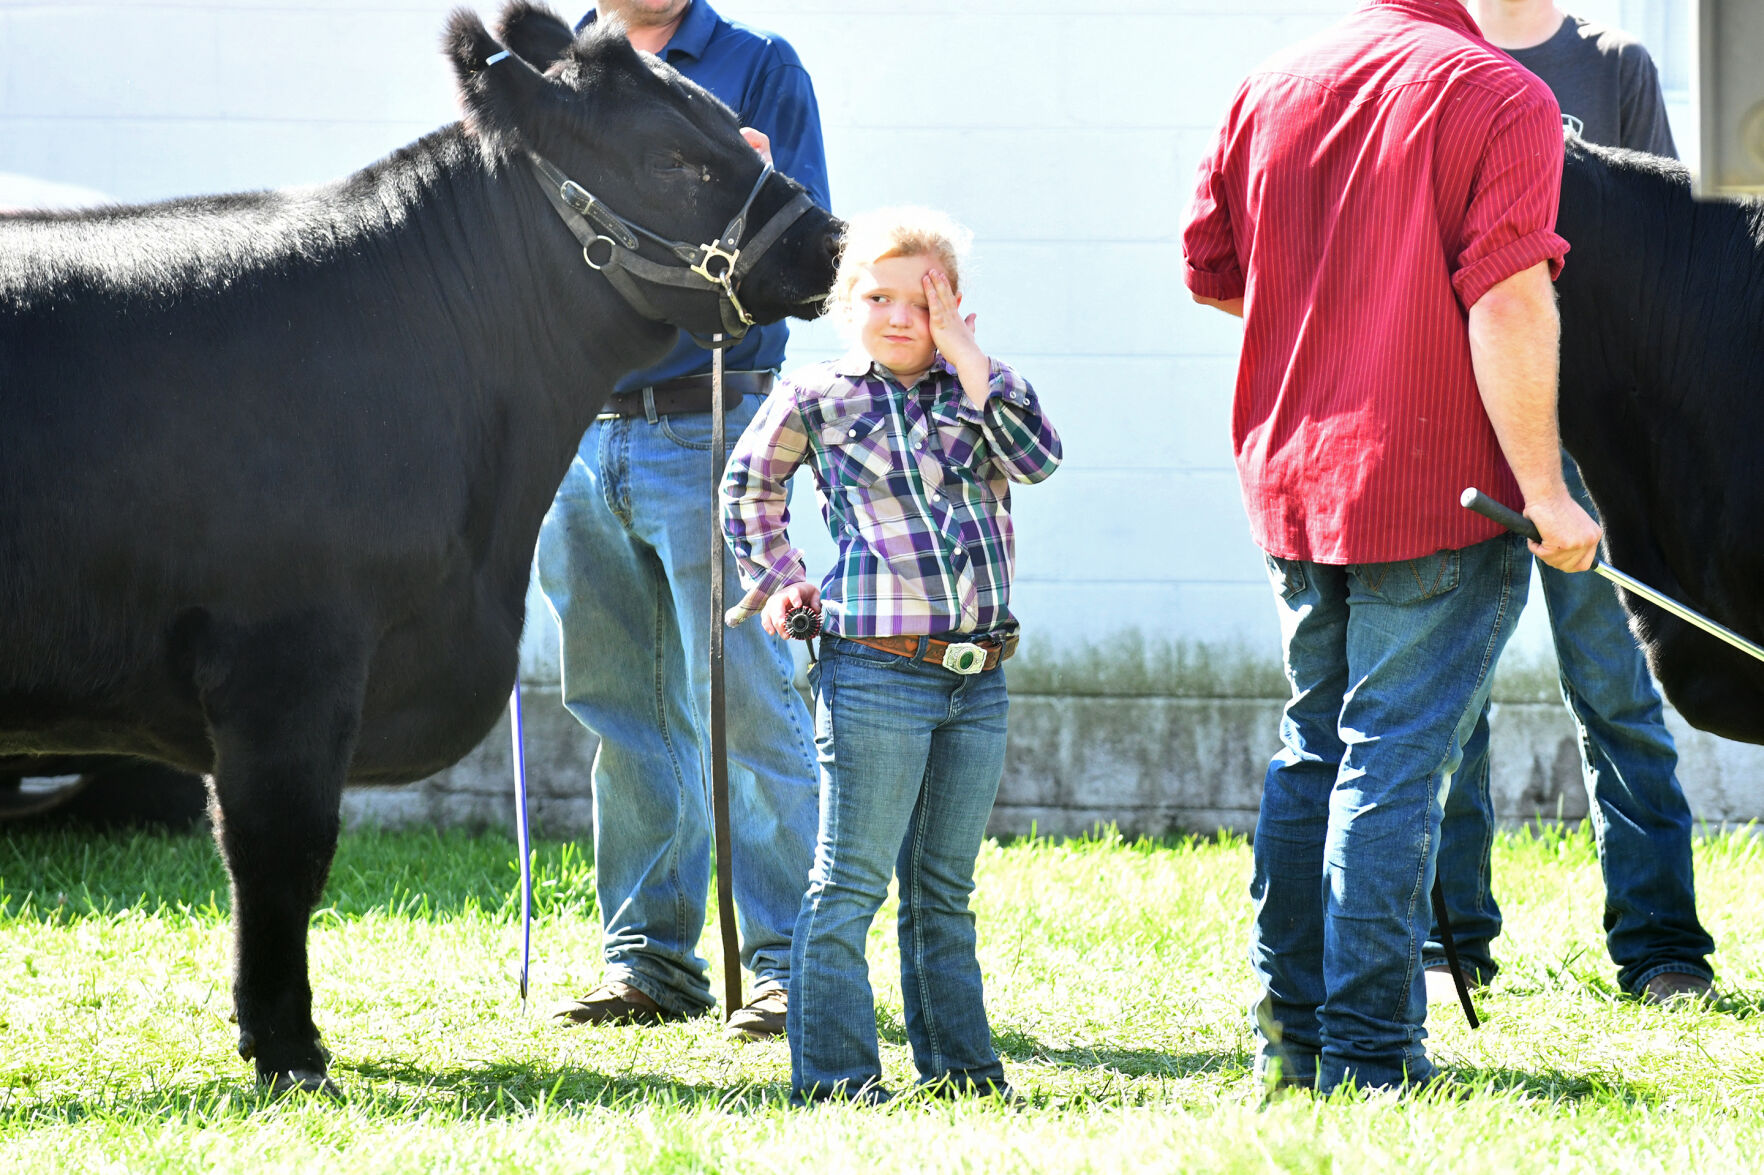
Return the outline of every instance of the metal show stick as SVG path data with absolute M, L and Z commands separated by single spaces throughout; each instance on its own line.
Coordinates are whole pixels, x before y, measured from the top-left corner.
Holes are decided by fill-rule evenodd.
M 1764 648 L 1706 616 L 1684 605 L 1596 558 L 1591 571 L 1699 629 L 1764 662 Z M 1460 498 L 1460 504 L 1533 541 L 1542 541 L 1538 529 L 1528 518 L 1472 488 L 1466 488 Z
M 712 509 L 709 660 L 711 791 L 719 921 L 725 964 L 725 1021 L 744 1004 L 739 936 L 735 916 L 733 892 L 724 673 L 724 636 L 725 564 L 718 495 L 725 460 L 724 353 L 722 333 L 714 335 L 712 355 Z

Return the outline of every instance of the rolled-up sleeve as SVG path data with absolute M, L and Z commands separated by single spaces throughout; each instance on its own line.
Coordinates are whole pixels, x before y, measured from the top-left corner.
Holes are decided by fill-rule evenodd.
M 1560 195 L 1564 155 L 1561 112 L 1547 89 L 1540 85 L 1505 102 L 1485 146 L 1454 258 L 1453 287 L 1466 311 L 1497 283 L 1547 260 L 1552 279 L 1560 274 L 1569 244 L 1554 231 Z
M 1221 129 L 1213 149 L 1199 165 L 1195 194 L 1183 235 L 1186 285 L 1194 294 L 1211 299 L 1228 300 L 1243 296 L 1246 286 L 1242 261 L 1238 256 L 1226 183 L 1226 167 L 1232 120 L 1236 113 L 1236 105 Z

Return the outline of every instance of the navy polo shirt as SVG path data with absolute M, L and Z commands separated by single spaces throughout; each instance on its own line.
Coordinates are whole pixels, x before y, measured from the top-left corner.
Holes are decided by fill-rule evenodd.
M 703 0 L 691 0 L 679 25 L 659 56 L 682 74 L 705 88 L 733 109 L 742 123 L 768 135 L 776 169 L 803 185 L 819 205 L 830 208 L 824 151 L 817 105 L 811 81 L 793 48 L 779 36 L 725 20 Z M 770 370 L 782 366 L 789 331 L 785 322 L 753 327 L 725 356 L 726 370 Z M 661 364 L 621 379 L 614 390 L 622 392 L 676 377 L 710 371 L 711 355 L 682 331 L 671 354 Z M 596 14 L 592 9 L 577 26 L 578 31 L 594 21 Z

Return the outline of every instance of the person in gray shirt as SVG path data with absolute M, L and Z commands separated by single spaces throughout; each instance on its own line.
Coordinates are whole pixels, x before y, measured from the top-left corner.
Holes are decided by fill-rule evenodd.
M 1559 664 L 1561 692 L 1578 729 L 1584 775 L 1606 890 L 1604 925 L 1621 989 L 1656 1004 L 1711 997 L 1712 973 L 1706 958 L 1715 945 L 1696 915 L 1691 850 L 1692 816 L 1676 776 L 1677 750 L 1663 723 L 1662 704 L 1611 584 L 1597 577 L 1567 574 L 1538 566 Z M 1568 130 L 1587 141 L 1676 157 L 1654 62 L 1643 45 L 1624 33 L 1563 12 L 1547 0 L 1467 0 L 1486 38 L 1552 87 Z M 1501 928 L 1501 914 L 1489 884 L 1493 818 L 1489 791 L 1488 714 L 1485 706 L 1451 786 L 1441 830 L 1438 871 L 1466 979 L 1486 984 L 1498 969 L 1489 947 Z M 1436 926 L 1424 953 L 1430 999 L 1454 999 L 1450 973 Z M 1564 473 L 1571 489 L 1589 512 L 1593 507 L 1572 460 L 1564 453 Z

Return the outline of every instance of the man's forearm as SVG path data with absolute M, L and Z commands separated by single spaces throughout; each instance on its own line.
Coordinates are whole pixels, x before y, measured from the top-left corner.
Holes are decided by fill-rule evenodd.
M 1542 264 L 1498 283 L 1470 308 L 1468 326 L 1471 356 L 1484 407 L 1527 504 L 1565 493 L 1556 415 L 1556 397 L 1559 345 L 1559 320 L 1546 265 Z
M 1559 323 L 1547 262 L 1516 274 L 1490 289 L 1471 307 L 1468 326 L 1471 354 L 1483 404 L 1523 495 L 1523 509 L 1543 537 L 1529 548 L 1551 566 L 1562 571 L 1583 571 L 1591 564 L 1601 535 L 1597 524 L 1569 494 L 1563 478 L 1556 414 Z
M 1202 305 L 1213 307 L 1240 318 L 1244 317 L 1244 298 L 1240 296 L 1229 299 L 1218 299 L 1196 294 L 1191 294 L 1194 301 Z

